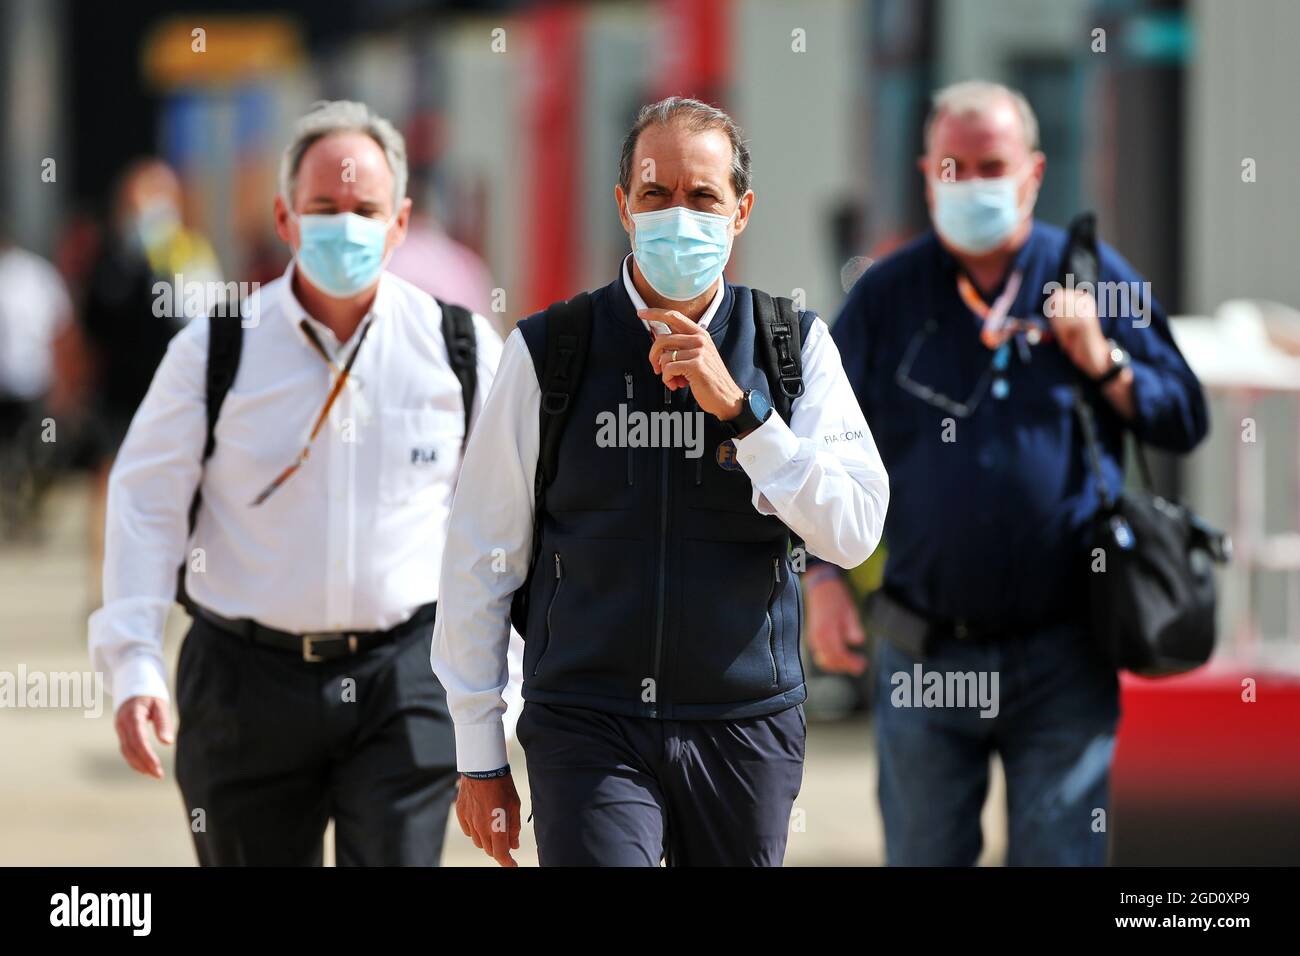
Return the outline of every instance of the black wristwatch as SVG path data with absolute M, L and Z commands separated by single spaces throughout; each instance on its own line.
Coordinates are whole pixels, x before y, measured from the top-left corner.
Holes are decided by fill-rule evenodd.
M 755 389 L 746 389 L 743 394 L 740 412 L 733 419 L 721 422 L 733 437 L 738 437 L 759 427 L 769 418 L 773 410 L 767 398 L 762 392 Z
M 1131 363 L 1129 353 L 1113 339 L 1109 339 L 1111 367 L 1099 376 L 1093 379 L 1094 384 L 1100 387 L 1104 386 L 1120 375 Z

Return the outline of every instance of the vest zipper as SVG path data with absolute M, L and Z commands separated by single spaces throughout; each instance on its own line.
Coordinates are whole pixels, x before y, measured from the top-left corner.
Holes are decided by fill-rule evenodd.
M 535 663 L 531 676 L 536 677 L 543 658 L 548 649 L 551 636 L 551 614 L 562 584 L 562 559 L 560 553 L 554 552 L 555 574 L 555 584 L 546 614 L 546 634 L 542 649 Z
M 696 458 L 695 467 L 695 486 L 702 486 L 702 471 L 705 448 L 702 447 L 700 457 Z M 689 405 L 694 406 L 694 410 L 687 412 L 693 415 L 700 412 L 698 404 L 694 398 L 693 393 L 690 393 L 691 398 Z M 702 446 L 704 443 L 704 431 L 702 427 L 700 435 L 700 439 Z
M 633 401 L 634 397 L 633 382 L 633 376 L 631 372 L 624 372 L 624 378 L 626 389 L 626 397 L 629 407 L 629 413 L 634 410 Z M 633 468 L 634 464 L 633 451 L 630 442 L 627 451 L 627 484 L 630 488 L 634 483 L 634 473 Z
M 659 702 L 662 692 L 661 675 L 663 644 L 666 610 L 665 604 L 667 551 L 668 543 L 667 535 L 669 514 L 668 510 L 670 449 L 664 449 L 661 454 L 661 497 L 659 566 L 657 597 L 657 625 L 654 646 L 653 676 L 654 700 L 651 706 L 651 717 L 659 714 Z M 663 390 L 663 403 L 666 409 L 671 407 L 671 392 L 665 384 Z
M 772 669 L 772 686 L 777 686 L 779 682 L 777 659 L 775 643 L 775 634 L 774 619 L 772 613 L 772 607 L 777 595 L 777 590 L 781 580 L 780 571 L 780 558 L 775 556 L 772 560 L 773 572 L 773 580 L 766 607 L 766 618 L 768 630 L 768 646 Z

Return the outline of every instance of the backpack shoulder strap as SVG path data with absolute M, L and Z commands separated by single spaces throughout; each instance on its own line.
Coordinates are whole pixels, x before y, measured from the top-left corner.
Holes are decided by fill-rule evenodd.
M 582 292 L 571 299 L 553 304 L 545 311 L 545 354 L 540 378 L 541 396 L 539 429 L 539 454 L 536 485 L 538 496 L 554 479 L 558 466 L 559 443 L 572 400 L 581 382 L 590 342 L 593 312 L 589 293 Z
M 206 432 L 201 461 L 204 466 L 215 450 L 215 430 L 221 408 L 237 374 L 243 346 L 242 303 L 235 302 L 233 309 L 227 304 L 216 305 L 209 316 L 209 339 L 205 378 Z M 201 503 L 201 484 L 195 488 L 188 511 L 188 536 L 193 536 Z M 184 586 L 187 561 L 182 561 L 177 572 L 177 601 L 189 610 L 193 608 Z
M 222 406 L 236 376 L 241 358 L 243 339 L 242 313 L 237 302 L 236 307 L 216 306 L 209 317 L 209 339 L 205 381 L 206 433 L 201 462 L 206 463 L 215 450 L 215 430 Z M 189 531 L 193 533 L 201 495 L 196 488 L 189 513 Z
M 461 385 L 464 415 L 463 449 L 469 437 L 470 421 L 477 388 L 477 342 L 472 313 L 462 306 L 436 300 L 440 308 L 442 316 L 441 328 L 444 341 L 446 345 L 452 370 Z
M 554 479 L 558 466 L 560 438 L 575 395 L 580 385 L 590 342 L 593 311 L 589 293 L 583 292 L 569 300 L 553 304 L 541 315 L 524 320 L 520 325 L 537 369 L 541 393 L 539 413 L 539 450 L 534 482 L 534 517 L 529 569 L 524 582 L 512 597 L 510 613 L 512 623 L 518 633 L 525 634 L 528 614 L 528 593 L 540 552 L 542 535 L 541 512 L 546 489 Z M 537 341 L 536 324 L 539 318 L 543 327 L 544 343 Z
M 751 289 L 754 317 L 758 332 L 757 341 L 760 359 L 769 383 L 773 408 L 788 422 L 794 400 L 804 393 L 801 351 L 803 338 L 799 312 L 789 298 L 773 297 L 758 289 Z

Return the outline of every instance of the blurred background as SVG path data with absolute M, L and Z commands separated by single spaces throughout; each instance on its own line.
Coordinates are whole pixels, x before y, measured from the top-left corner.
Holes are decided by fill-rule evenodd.
M 208 310 L 190 280 L 269 281 L 288 263 L 270 217 L 279 157 L 292 121 L 316 98 L 363 99 L 406 133 L 417 225 L 394 271 L 491 316 L 503 334 L 535 308 L 610 280 L 627 247 L 612 201 L 620 141 L 640 104 L 675 92 L 706 99 L 732 112 L 751 139 L 758 206 L 727 274 L 784 296 L 802 290 L 808 305 L 832 321 L 848 287 L 870 262 L 928 226 L 916 156 L 931 91 L 956 79 L 989 78 L 1022 89 L 1038 113 L 1048 167 L 1036 215 L 1059 225 L 1086 208 L 1098 212 L 1101 234 L 1146 275 L 1175 322 L 1178 341 L 1212 397 L 1212 437 L 1188 459 L 1159 461 L 1158 482 L 1234 535 L 1237 556 L 1221 577 L 1220 649 L 1212 665 L 1182 679 L 1126 682 L 1111 824 L 1116 863 L 1300 862 L 1300 290 L 1299 63 L 1300 5 L 1290 0 L 633 0 L 581 3 L 259 0 L 245 2 L 0 0 L 0 621 L 0 671 L 85 672 L 85 618 L 97 604 L 103 479 L 121 434 L 176 323 Z M 0 864 L 192 864 L 193 856 L 175 783 L 133 776 L 120 759 L 109 713 L 8 707 L 0 710 Z M 871 864 L 883 861 L 867 703 L 861 682 L 812 674 L 808 764 L 789 864 Z M 985 864 L 1000 864 L 1005 847 L 1001 786 L 995 782 L 985 813 Z M 140 311 L 136 291 L 160 280 L 174 284 L 176 321 Z M 447 863 L 489 864 L 456 830 L 449 836 Z M 168 633 L 171 659 L 186 621 L 178 607 Z M 856 577 L 868 589 L 877 569 L 867 565 Z

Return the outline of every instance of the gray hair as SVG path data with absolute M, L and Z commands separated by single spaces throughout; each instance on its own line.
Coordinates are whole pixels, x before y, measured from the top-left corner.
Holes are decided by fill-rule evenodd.
M 924 130 L 924 144 L 928 151 L 933 128 L 941 115 L 965 116 L 970 115 L 979 116 L 984 115 L 1002 102 L 1009 100 L 1018 112 L 1028 149 L 1032 151 L 1037 149 L 1039 144 L 1038 122 L 1029 102 L 1022 93 L 999 83 L 977 80 L 954 83 L 942 88 L 933 94 L 930 112 L 926 120 Z
M 720 129 L 728 136 L 732 149 L 731 182 L 738 198 L 751 190 L 752 170 L 750 153 L 740 128 L 726 112 L 696 99 L 673 96 L 642 107 L 623 141 L 619 170 L 619 182 L 625 192 L 630 192 L 634 151 L 640 135 L 647 127 L 666 125 L 675 121 L 684 123 L 690 132 L 701 132 L 711 129 Z
M 394 212 L 405 196 L 408 178 L 408 170 L 404 137 L 388 120 L 375 113 L 364 103 L 342 100 L 332 101 L 317 101 L 295 124 L 292 139 L 282 155 L 279 174 L 280 191 L 285 201 L 292 208 L 292 198 L 303 157 L 310 146 L 326 136 L 341 132 L 360 132 L 372 138 L 383 150 L 394 180 Z

